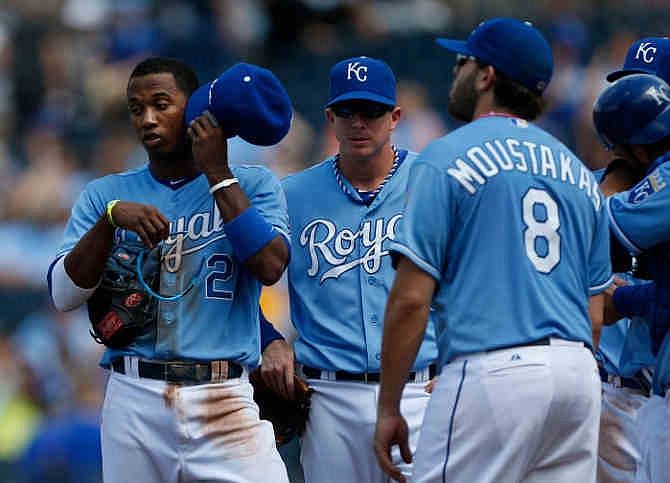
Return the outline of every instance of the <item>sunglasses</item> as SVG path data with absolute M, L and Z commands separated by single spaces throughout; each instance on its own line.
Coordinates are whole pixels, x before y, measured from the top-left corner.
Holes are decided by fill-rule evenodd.
M 366 102 L 362 103 L 339 103 L 331 106 L 330 108 L 336 116 L 345 119 L 351 119 L 356 114 L 365 119 L 376 119 L 381 117 L 388 112 L 390 112 L 393 108 L 384 104 L 372 102 Z
M 456 57 L 456 64 L 459 68 L 464 66 L 468 61 L 472 61 L 477 62 L 477 58 L 473 56 L 461 54 L 459 52 Z

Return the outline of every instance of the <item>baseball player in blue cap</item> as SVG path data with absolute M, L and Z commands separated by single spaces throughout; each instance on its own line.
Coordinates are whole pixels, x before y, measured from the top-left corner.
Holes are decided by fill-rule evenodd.
M 306 483 L 380 483 L 387 480 L 375 461 L 372 445 L 379 388 L 383 312 L 394 274 L 388 250 L 404 221 L 402 213 L 409 172 L 416 155 L 390 143 L 391 135 L 401 116 L 401 109 L 396 104 L 396 84 L 392 69 L 383 61 L 367 57 L 355 57 L 338 62 L 330 71 L 330 92 L 325 115 L 339 142 L 339 153 L 313 167 L 284 179 L 282 183 L 287 197 L 292 240 L 292 258 L 288 268 L 291 317 L 299 335 L 294 343 L 298 374 L 306 379 L 314 390 L 308 422 L 302 441 L 302 461 Z M 434 332 L 431 326 L 423 338 L 401 399 L 401 409 L 409 424 L 408 435 L 410 447 L 414 448 L 429 395 L 425 391 L 426 384 L 434 374 L 437 354 Z M 411 467 L 396 452 L 392 457 L 406 477 L 411 473 Z
M 480 24 L 465 41 L 440 39 L 439 44 L 459 54 L 449 98 L 449 113 L 469 123 L 427 146 L 419 155 L 411 170 L 403 225 L 390 249 L 397 267 L 397 275 L 387 303 L 382 354 L 382 376 L 375 443 L 377 457 L 384 471 L 394 479 L 403 481 L 388 455 L 395 444 L 409 461 L 411 456 L 406 437 L 406 424 L 398 406 L 400 392 L 422 336 L 430 309 L 436 311 L 441 370 L 426 412 L 414 461 L 413 482 L 595 482 L 600 408 L 600 381 L 593 353 L 592 326 L 599 327 L 603 318 L 603 291 L 612 283 L 607 220 L 597 182 L 588 168 L 562 143 L 529 122 L 541 114 L 542 93 L 552 78 L 553 62 L 550 48 L 542 34 L 526 22 L 499 17 Z
M 167 482 L 196 481 L 245 482 L 288 481 L 286 470 L 276 448 L 272 424 L 260 420 L 248 378 L 248 370 L 258 364 L 261 339 L 259 331 L 259 297 L 262 284 L 271 285 L 280 278 L 289 259 L 288 221 L 281 184 L 265 167 L 228 165 L 226 136 L 241 132 L 260 143 L 281 139 L 291 121 L 290 103 L 276 78 L 269 71 L 250 65 L 236 66 L 221 74 L 214 87 L 206 85 L 208 96 L 189 98 L 198 88 L 197 76 L 182 61 L 151 57 L 137 64 L 130 76 L 126 92 L 130 119 L 150 161 L 143 167 L 91 181 L 75 205 L 62 244 L 49 271 L 50 292 L 57 308 L 67 311 L 84 303 L 93 295 L 112 252 L 126 259 L 137 244 L 149 248 L 161 246 L 157 321 L 123 347 L 107 348 L 100 365 L 111 370 L 102 415 L 103 474 L 106 482 Z M 220 105 L 219 92 L 236 92 L 239 97 Z M 188 101 L 193 116 L 188 125 L 184 119 Z
M 651 349 L 651 340 L 647 323 L 639 317 L 625 318 L 610 326 L 603 327 L 596 357 L 599 361 L 603 391 L 599 452 L 598 479 L 600 483 L 634 482 L 636 470 L 640 463 L 641 439 L 638 435 L 639 422 L 636 416 L 641 406 L 647 402 L 650 391 L 652 371 L 656 360 Z M 659 76 L 667 82 L 670 78 L 670 39 L 661 37 L 647 37 L 634 42 L 628 50 L 623 66 L 606 77 L 611 83 L 629 74 L 645 73 Z M 620 148 L 614 152 L 615 157 L 605 171 L 601 189 L 606 197 L 616 193 L 629 190 L 645 176 L 646 168 L 631 160 L 631 156 L 628 150 Z M 626 250 L 613 251 L 613 264 L 617 264 L 616 258 L 627 261 L 621 268 L 625 273 L 617 274 L 627 284 L 644 282 L 630 277 L 630 273 L 639 274 L 640 264 L 645 265 L 644 254 L 639 254 L 632 258 Z
M 613 236 L 613 250 L 624 250 L 636 255 L 644 251 L 649 256 L 649 273 L 652 281 L 644 284 L 618 286 L 606 297 L 606 322 L 612 322 L 623 316 L 643 318 L 648 323 L 656 360 L 653 379 L 653 396 L 638 412 L 641 461 L 636 473 L 636 481 L 665 482 L 670 478 L 670 468 L 667 457 L 670 446 L 668 427 L 670 420 L 670 407 L 668 403 L 668 389 L 670 385 L 670 339 L 667 335 L 670 324 L 670 267 L 668 263 L 670 250 L 667 180 L 670 176 L 670 87 L 661 77 L 646 74 L 632 74 L 619 79 L 601 93 L 594 106 L 594 122 L 598 135 L 608 148 L 627 151 L 630 160 L 645 168 L 647 175 L 631 189 L 611 196 L 606 200 L 606 208 Z

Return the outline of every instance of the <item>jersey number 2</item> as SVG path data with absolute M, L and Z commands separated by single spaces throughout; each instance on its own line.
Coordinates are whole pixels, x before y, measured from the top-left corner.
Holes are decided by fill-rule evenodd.
M 560 250 L 561 240 L 558 231 L 560 224 L 558 205 L 546 191 L 532 188 L 522 197 L 523 219 L 526 227 L 524 231 L 524 241 L 526 254 L 536 270 L 542 273 L 550 273 L 560 260 Z M 543 239 L 547 245 L 542 255 L 538 253 L 537 239 Z M 538 217 L 535 208 L 536 204 L 544 209 L 544 216 Z
M 207 268 L 213 268 L 215 269 L 206 276 L 205 281 L 206 298 L 212 298 L 225 300 L 229 301 L 233 301 L 233 292 L 228 290 L 224 290 L 217 286 L 217 282 L 222 283 L 227 281 L 231 278 L 233 271 L 233 260 L 228 254 L 212 254 L 207 260 Z

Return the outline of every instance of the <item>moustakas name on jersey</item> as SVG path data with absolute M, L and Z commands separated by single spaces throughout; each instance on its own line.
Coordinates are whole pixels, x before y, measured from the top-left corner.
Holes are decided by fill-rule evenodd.
M 442 364 L 459 355 L 524 344 L 551 336 L 592 344 L 591 324 L 588 314 L 588 297 L 604 290 L 613 280 L 609 258 L 609 233 L 598 184 L 589 170 L 559 141 L 535 126 L 517 118 L 493 115 L 481 118 L 430 144 L 414 162 L 408 187 L 408 201 L 401 231 L 391 249 L 410 258 L 414 263 L 439 281 L 439 290 L 433 301 L 441 325 L 449 328 L 438 336 Z
M 416 154 L 400 150 L 398 156 L 400 164 L 370 204 L 366 204 L 354 187 L 336 170 L 334 157 L 304 171 L 286 178 L 282 182 L 287 199 L 293 239 L 292 258 L 288 270 L 292 320 L 299 334 L 295 342 L 296 360 L 308 366 L 325 370 L 342 370 L 355 373 L 379 372 L 384 309 L 395 275 L 387 248 L 396 237 L 403 220 L 402 212 L 408 175 Z M 437 359 L 434 329 L 430 324 L 416 361 L 414 369 L 423 369 Z

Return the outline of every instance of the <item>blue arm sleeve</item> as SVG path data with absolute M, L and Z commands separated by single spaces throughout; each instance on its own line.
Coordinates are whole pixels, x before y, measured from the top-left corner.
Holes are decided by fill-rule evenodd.
M 619 287 L 614 291 L 613 300 L 616 310 L 620 313 L 628 317 L 639 316 L 651 321 L 651 307 L 653 307 L 656 294 L 656 286 L 653 282 L 636 285 L 630 285 Z
M 264 315 L 262 311 L 259 306 L 260 333 L 261 331 L 261 354 L 272 341 L 280 339 L 284 340 L 284 338 L 279 331 L 277 331 Z

